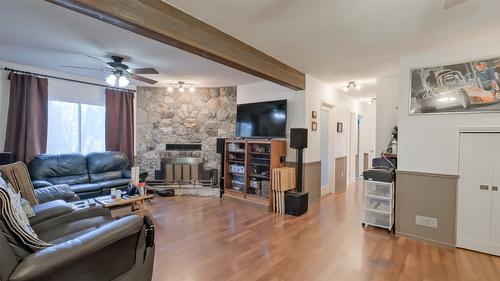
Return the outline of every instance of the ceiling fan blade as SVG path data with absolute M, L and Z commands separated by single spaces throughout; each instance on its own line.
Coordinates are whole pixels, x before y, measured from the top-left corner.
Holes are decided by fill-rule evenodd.
M 131 73 L 129 76 L 133 79 L 136 80 L 150 84 L 154 84 L 158 83 L 158 81 L 141 76 L 134 74 Z
M 62 67 L 71 68 L 87 70 L 91 70 L 105 72 L 112 71 L 112 69 L 110 68 L 94 68 L 84 67 L 74 66 L 66 65 L 62 65 Z
M 467 1 L 468 0 L 446 0 L 444 4 L 444 9 L 447 9 L 452 8 L 461 4 Z
M 133 74 L 159 74 L 159 72 L 154 68 L 132 68 L 128 70 L 128 71 Z
M 87 55 L 86 56 L 90 58 L 98 61 L 106 65 L 107 67 L 108 65 L 109 64 L 105 61 L 99 58 L 93 56 Z

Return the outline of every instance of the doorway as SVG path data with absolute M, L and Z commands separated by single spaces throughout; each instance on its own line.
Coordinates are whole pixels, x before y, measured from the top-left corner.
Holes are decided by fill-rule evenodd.
M 334 124 L 333 119 L 333 106 L 323 104 L 321 108 L 320 118 L 321 146 L 321 196 L 333 192 L 334 188 L 334 163 L 333 161 L 334 149 L 333 142 L 334 144 L 333 135 L 334 137 L 332 125 Z
M 354 183 L 356 179 L 357 175 L 356 174 L 356 170 L 360 168 L 357 165 L 359 156 L 358 155 L 358 128 L 357 115 L 352 112 L 348 112 L 349 129 L 348 134 L 348 143 L 347 166 L 347 183 Z

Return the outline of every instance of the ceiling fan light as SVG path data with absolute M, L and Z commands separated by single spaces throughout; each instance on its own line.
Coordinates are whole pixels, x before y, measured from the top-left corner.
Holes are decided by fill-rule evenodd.
M 361 85 L 357 84 L 355 86 L 356 90 L 360 90 L 361 89 Z
M 189 91 L 192 93 L 194 93 L 196 89 L 195 86 L 190 86 Z
M 115 86 L 116 82 L 116 78 L 118 78 L 113 74 L 109 75 L 106 79 L 106 83 L 112 86 Z
M 124 87 L 128 86 L 129 82 L 129 81 L 126 77 L 122 76 L 120 76 L 118 82 L 119 87 Z
M 184 92 L 185 90 L 181 85 L 179 88 L 179 92 Z
M 347 92 L 349 88 L 346 86 L 344 86 L 343 89 L 344 92 Z
M 168 86 L 167 89 L 168 92 L 173 92 L 174 88 L 172 86 Z

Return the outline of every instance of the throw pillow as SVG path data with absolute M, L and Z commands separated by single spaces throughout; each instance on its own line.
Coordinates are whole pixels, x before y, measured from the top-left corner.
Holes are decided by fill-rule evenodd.
M 2 219 L 6 224 L 10 231 L 15 235 L 27 246 L 33 250 L 38 250 L 52 246 L 52 244 L 47 243 L 39 239 L 36 234 L 32 229 L 29 223 L 29 221 L 20 203 L 20 194 L 13 191 L 4 180 L 0 176 L 0 211 Z
M 21 197 L 20 199 L 21 205 L 25 213 L 28 218 L 28 219 L 34 217 L 35 215 L 35 213 L 31 205 L 28 200 L 25 199 Z

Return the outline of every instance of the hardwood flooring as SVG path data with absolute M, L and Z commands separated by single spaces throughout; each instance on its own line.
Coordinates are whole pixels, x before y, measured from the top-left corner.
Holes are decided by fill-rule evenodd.
M 350 280 L 468 280 L 500 280 L 500 258 L 467 250 L 447 248 L 389 235 L 385 230 L 373 228 L 363 229 L 360 225 L 363 214 L 363 184 L 349 186 L 346 191 L 329 196 L 310 206 L 308 214 L 298 217 L 274 214 L 232 201 L 198 197 L 157 198 L 147 205 L 147 211 L 156 223 L 156 254 L 153 280 L 207 281 L 214 280 Z

